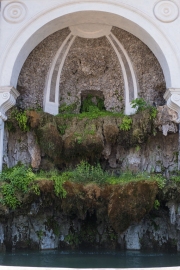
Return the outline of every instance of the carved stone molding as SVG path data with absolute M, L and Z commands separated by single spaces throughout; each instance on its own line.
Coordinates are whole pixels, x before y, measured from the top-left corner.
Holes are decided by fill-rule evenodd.
M 27 12 L 27 8 L 26 7 L 23 3 L 18 2 L 14 2 L 9 4 L 4 8 L 3 15 L 4 19 L 8 22 L 13 23 L 18 23 L 22 21 L 23 21 L 26 16 Z
M 70 26 L 71 33 L 76 36 L 78 36 L 84 38 L 98 38 L 104 36 L 109 35 L 112 28 L 113 27 L 108 25 L 102 24 L 94 24 L 90 23 L 92 24 L 82 24 Z
M 3 155 L 3 148 L 4 130 L 4 121 L 7 120 L 7 116 L 5 114 L 8 109 L 9 109 L 16 104 L 16 100 L 19 95 L 18 91 L 14 88 L 10 86 L 5 86 L 7 87 L 0 87 L 0 172 L 2 171 Z
M 8 110 L 15 105 L 16 101 L 16 100 L 19 95 L 18 91 L 15 88 L 11 87 L 0 87 L 0 117 L 3 121 L 7 120 L 7 116 L 5 114 L 7 110 Z
M 157 3 L 154 8 L 154 14 L 157 19 L 163 22 L 168 23 L 173 21 L 176 20 L 179 14 L 179 10 L 177 5 L 173 2 L 169 1 L 164 1 L 164 0 Z
M 174 117 L 173 121 L 176 123 L 180 123 L 180 88 L 176 89 L 172 88 L 171 89 L 167 89 L 167 90 L 164 95 L 164 99 L 167 101 L 167 105 L 168 107 L 176 112 L 177 112 L 178 116 L 179 117 L 175 119 Z

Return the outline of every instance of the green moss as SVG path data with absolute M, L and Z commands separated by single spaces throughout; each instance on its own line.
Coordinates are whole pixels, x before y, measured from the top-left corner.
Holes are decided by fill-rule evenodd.
M 65 104 L 67 103 L 62 104 L 59 108 L 59 113 L 70 114 L 74 113 L 74 112 L 77 108 L 77 103 L 75 103 L 77 102 L 73 103 L 69 105 Z

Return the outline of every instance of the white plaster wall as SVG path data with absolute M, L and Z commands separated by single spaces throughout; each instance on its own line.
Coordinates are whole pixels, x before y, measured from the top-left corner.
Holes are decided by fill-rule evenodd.
M 96 1 L 92 0 L 50 0 L 20 0 L 16 1 L 6 0 L 1 1 L 2 11 L 0 17 L 1 30 L 0 35 L 0 86 L 9 85 L 16 86 L 18 76 L 22 66 L 28 55 L 37 44 L 50 34 L 65 27 L 81 23 L 100 23 L 117 26 L 134 34 L 150 47 L 158 59 L 163 69 L 166 78 L 167 88 L 171 87 L 176 88 L 180 88 L 180 36 L 179 31 L 180 21 L 180 17 L 173 21 L 168 23 L 158 20 L 155 16 L 153 10 L 158 0 L 100 0 Z M 4 20 L 4 8 L 9 4 L 15 4 L 16 2 L 23 3 L 26 7 L 26 13 L 24 18 L 21 22 L 15 23 Z M 171 0 L 176 6 L 180 9 L 180 0 Z M 91 11 L 97 11 L 102 13 L 95 13 Z M 88 14 L 82 11 L 90 11 Z

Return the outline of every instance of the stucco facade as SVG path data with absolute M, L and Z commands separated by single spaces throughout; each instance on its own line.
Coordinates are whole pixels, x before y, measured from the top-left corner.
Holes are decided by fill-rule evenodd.
M 133 112 L 129 101 L 139 96 L 140 90 L 144 90 L 144 96 L 146 96 L 146 80 L 142 76 L 145 72 L 149 81 L 151 80 L 149 73 L 141 70 L 138 65 L 138 61 L 134 58 L 131 46 L 126 44 L 123 40 L 130 40 L 132 35 L 136 39 L 140 40 L 149 51 L 149 55 L 154 55 L 156 59 L 158 78 L 164 85 L 161 89 L 169 107 L 174 110 L 180 115 L 180 35 L 179 31 L 180 21 L 180 4 L 179 0 L 135 0 L 100 0 L 96 1 L 90 0 L 51 0 L 27 0 L 11 1 L 1 0 L 0 5 L 0 171 L 2 168 L 4 122 L 7 118 L 6 111 L 14 105 L 21 91 L 18 92 L 18 85 L 22 77 L 30 57 L 45 40 L 49 38 L 50 42 L 50 46 L 54 46 L 54 50 L 44 51 L 47 60 L 49 54 L 48 64 L 46 69 L 40 70 L 38 74 L 44 74 L 41 79 L 42 95 L 42 104 L 44 111 L 57 115 L 60 101 L 59 94 L 60 89 L 70 81 L 68 70 L 70 59 L 70 55 L 78 54 L 78 49 L 87 45 L 78 45 L 78 39 L 106 39 L 102 46 L 101 55 L 103 55 L 103 50 L 107 50 L 105 54 L 111 53 L 114 58 L 114 65 L 111 69 L 116 68 L 122 85 L 114 79 L 114 83 L 124 92 L 123 100 L 125 113 L 129 114 Z M 62 35 L 59 36 L 59 42 L 51 44 L 51 37 L 57 32 L 62 30 Z M 100 57 L 98 61 L 99 71 L 101 74 L 101 64 L 107 66 L 108 60 L 104 60 Z M 82 67 L 84 74 L 88 75 L 88 69 Z M 151 91 L 149 90 L 148 99 L 151 100 Z M 105 42 L 108 42 L 110 49 L 105 46 Z M 126 35 L 121 33 L 116 32 L 123 31 L 127 33 Z M 152 56 L 147 60 L 152 62 Z M 155 78 L 154 70 L 151 75 Z M 140 78 L 136 75 L 142 73 Z M 36 93 L 36 87 L 32 90 Z M 31 82 L 28 87 L 31 89 Z M 122 38 L 117 38 L 119 34 Z M 91 86 L 95 85 L 94 81 Z M 64 81 L 60 79 L 64 77 Z

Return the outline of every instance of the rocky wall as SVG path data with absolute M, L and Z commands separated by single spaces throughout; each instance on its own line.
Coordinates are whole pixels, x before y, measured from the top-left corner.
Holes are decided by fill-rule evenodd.
M 5 131 L 3 160 L 4 166 L 12 167 L 19 162 L 30 165 L 35 169 L 50 169 L 58 166 L 62 169 L 71 165 L 73 166 L 82 160 L 99 160 L 104 169 L 118 172 L 123 170 L 140 171 L 145 171 L 165 174 L 168 178 L 170 172 L 177 170 L 178 164 L 178 130 L 177 125 L 172 121 L 178 115 L 166 106 L 159 106 L 158 113 L 153 125 L 148 110 L 132 116 L 132 127 L 127 131 L 120 130 L 120 126 L 122 122 L 122 117 L 113 115 L 101 117 L 93 119 L 86 118 L 80 119 L 75 115 L 71 118 L 55 117 L 42 112 L 29 111 L 28 114 L 30 127 L 28 131 L 24 132 L 16 124 L 11 131 L 8 131 L 8 122 L 11 129 L 15 120 L 9 118 Z
M 104 95 L 105 101 L 105 108 L 110 111 L 124 111 L 124 84 L 122 75 L 122 71 L 116 55 L 112 47 L 106 37 L 95 39 L 88 39 L 76 37 L 76 38 L 69 52 L 63 68 L 61 76 L 60 89 L 60 105 L 65 104 L 63 103 L 70 104 L 77 102 L 77 98 L 82 91 L 93 90 L 97 91 L 101 91 Z
M 101 160 L 104 168 L 117 171 L 130 169 L 136 172 L 139 171 L 146 171 L 150 172 L 165 173 L 167 177 L 171 171 L 176 171 L 178 166 L 178 134 L 169 134 L 167 137 L 163 136 L 161 132 L 158 132 L 155 136 L 149 138 L 148 142 L 139 146 L 128 149 L 128 150 L 121 146 L 117 146 L 111 147 L 110 145 L 106 145 Z M 35 168 L 41 168 L 45 169 L 45 166 L 51 166 L 48 168 L 52 168 L 55 166 L 49 163 L 44 157 L 44 153 L 40 151 L 38 144 L 32 145 L 28 144 L 28 136 L 22 133 L 17 132 L 16 134 L 10 135 L 6 129 L 5 135 L 8 137 L 8 141 L 4 140 L 4 153 L 3 162 L 4 166 L 13 167 L 19 162 L 29 165 L 30 163 Z M 37 141 L 33 133 L 28 133 L 33 137 L 33 141 Z
M 84 194 L 78 193 L 76 188 L 76 195 L 73 199 L 76 200 L 76 204 L 71 204 L 68 198 L 68 204 L 65 209 L 65 204 L 54 196 L 50 195 L 51 189 L 47 189 L 47 182 L 45 187 L 43 187 L 44 190 L 39 198 L 35 197 L 27 200 L 29 205 L 24 201 L 23 208 L 15 210 L 0 206 L 0 251 L 8 250 L 29 249 L 60 249 L 97 248 L 108 248 L 108 250 L 142 250 L 165 251 L 169 250 L 180 251 L 180 206 L 178 198 L 179 196 L 179 187 L 175 185 L 169 186 L 166 190 L 168 194 L 163 194 L 170 199 L 163 199 L 163 196 L 159 194 L 160 207 L 154 208 L 139 221 L 132 221 L 135 217 L 134 214 L 138 216 L 138 211 L 134 210 L 137 205 L 127 209 L 134 200 L 132 192 L 126 193 L 126 189 L 124 189 L 124 197 L 121 202 L 120 208 L 117 204 L 116 207 L 117 211 L 116 216 L 116 220 L 123 218 L 123 223 L 119 223 L 119 227 L 115 227 L 106 220 L 107 216 L 104 212 L 104 207 L 99 205 L 104 202 L 100 200 L 101 196 L 99 192 L 94 193 L 90 185 L 86 187 L 87 197 L 85 201 L 80 203 Z M 79 202 L 79 213 L 89 204 L 90 209 L 85 216 L 76 215 L 74 211 Z M 133 215 L 127 229 L 122 232 L 122 225 L 127 220 L 128 214 Z M 95 200 L 99 208 L 99 214 L 103 214 L 104 220 L 97 219 L 97 212 L 93 210 Z M 148 204 L 147 193 L 144 198 L 146 202 L 146 206 L 143 204 L 138 205 L 140 214 Z M 123 211 L 123 206 L 126 210 L 126 216 Z M 75 193 L 71 193 L 69 198 L 75 195 Z M 139 196 L 140 201 L 144 196 Z M 172 199 L 175 194 L 177 195 Z
M 19 91 L 20 95 L 17 101 L 17 105 L 23 109 L 32 108 L 43 108 L 43 98 L 46 79 L 50 66 L 55 55 L 58 49 L 59 49 L 63 42 L 70 32 L 68 28 L 66 28 L 57 32 L 56 32 L 45 39 L 31 52 L 24 64 L 20 73 L 17 86 L 17 90 Z
M 129 33 L 117 27 L 113 27 L 112 32 L 118 39 L 124 47 L 128 54 L 132 62 L 137 78 L 139 85 L 139 96 L 143 98 L 151 104 L 155 103 L 156 105 L 160 106 L 165 104 L 163 97 L 166 90 L 166 86 L 164 77 L 162 69 L 159 63 L 154 55 L 146 45 L 140 40 L 136 37 Z
M 86 39 L 77 37 L 72 45 L 65 61 L 60 80 L 60 104 L 71 104 L 78 101 L 80 91 L 89 90 L 103 91 L 105 98 L 105 105 L 106 109 L 119 111 L 124 108 L 124 85 L 121 68 L 118 62 L 118 59 L 112 47 L 106 37 L 95 39 Z M 44 89 L 49 69 L 53 58 L 70 31 L 66 28 L 51 35 L 42 41 L 31 53 L 23 65 L 19 78 L 17 88 L 20 93 L 20 97 L 18 98 L 17 105 L 22 108 L 43 108 L 43 103 Z M 119 40 L 122 44 L 127 52 L 132 62 L 139 86 L 139 96 L 142 97 L 151 104 L 164 105 L 163 93 L 164 95 L 166 88 L 162 70 L 156 58 L 145 44 L 133 35 L 117 27 L 113 27 L 112 32 Z

